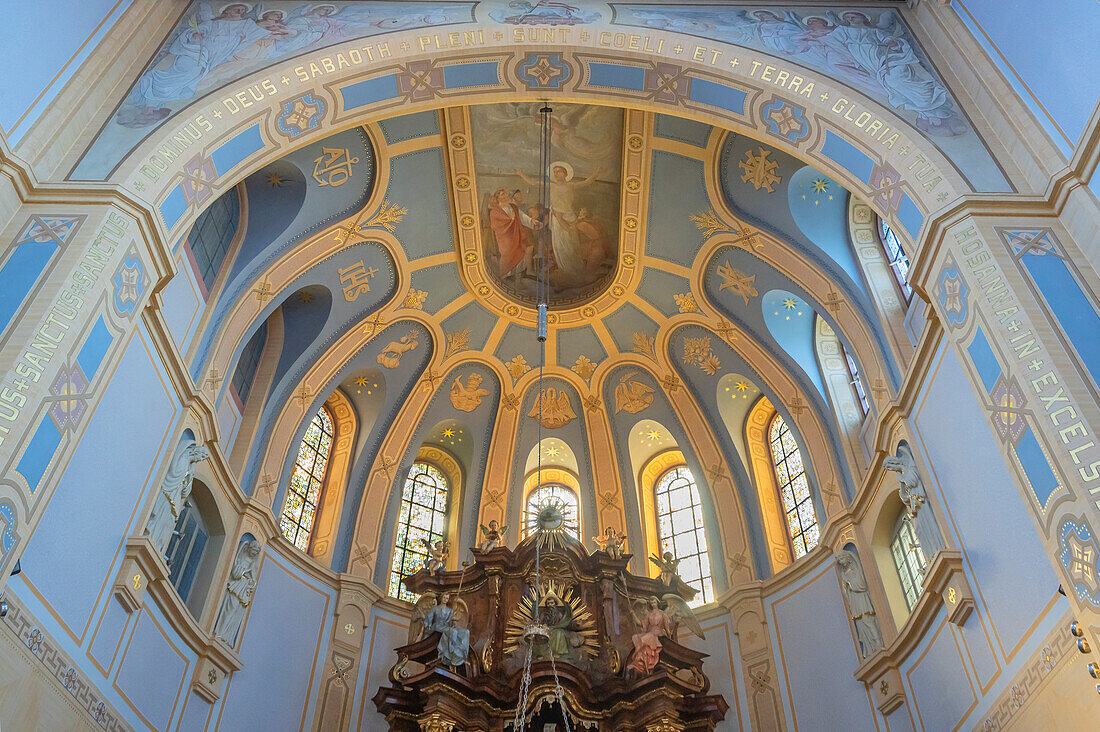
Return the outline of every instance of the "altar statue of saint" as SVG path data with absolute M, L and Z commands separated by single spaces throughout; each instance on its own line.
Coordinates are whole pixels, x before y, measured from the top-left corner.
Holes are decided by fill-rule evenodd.
M 489 522 L 488 526 L 480 525 L 480 529 L 484 537 L 478 547 L 481 551 L 489 551 L 496 548 L 504 546 L 504 535 L 507 530 L 507 526 L 501 527 L 498 521 L 494 519 Z
M 191 492 L 196 464 L 208 458 L 210 454 L 207 448 L 199 445 L 191 438 L 185 438 L 177 447 L 170 466 L 162 482 L 151 514 L 145 530 L 158 552 L 163 555 L 166 551 L 185 503 Z
M 637 631 L 632 637 L 634 651 L 627 669 L 644 676 L 650 674 L 658 663 L 662 645 L 659 637 L 674 637 L 670 617 L 660 608 L 657 596 L 651 596 L 646 601 L 638 600 L 631 606 L 631 612 Z M 633 605 L 644 605 L 641 616 Z
M 618 532 L 611 526 L 607 526 L 604 536 L 593 537 L 600 549 L 607 553 L 610 558 L 615 559 L 619 559 L 623 557 L 626 540 L 626 534 Z
M 539 610 L 539 619 L 548 629 L 548 637 L 547 652 L 556 658 L 563 658 L 572 656 L 575 649 L 581 647 L 584 643 L 584 639 L 581 634 L 572 629 L 574 619 L 571 606 L 560 598 L 552 588 L 541 598 Z
M 659 567 L 660 571 L 659 576 L 661 583 L 669 587 L 673 587 L 674 580 L 678 579 L 678 568 L 679 560 L 674 558 L 672 552 L 666 551 L 661 558 L 652 553 L 650 560 Z
M 250 540 L 241 544 L 236 554 L 219 611 L 213 634 L 232 646 L 235 642 L 247 609 L 251 602 L 258 578 L 258 559 L 262 546 L 258 540 Z
M 443 593 L 441 597 L 436 598 L 438 602 L 428 612 L 422 621 L 425 635 L 437 631 L 441 633 L 437 647 L 438 657 L 441 663 L 453 667 L 463 665 L 466 661 L 469 652 L 470 630 L 464 625 L 468 620 L 469 614 L 465 604 L 460 598 L 452 598 L 451 593 Z

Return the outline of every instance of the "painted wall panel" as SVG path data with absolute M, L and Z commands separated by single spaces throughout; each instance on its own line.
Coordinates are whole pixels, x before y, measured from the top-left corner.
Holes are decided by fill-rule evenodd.
M 195 279 L 192 268 L 182 248 L 176 259 L 176 274 L 164 289 L 162 294 L 163 302 L 162 312 L 169 330 L 181 354 L 185 354 L 195 331 L 205 303 Z
M 144 496 L 158 457 L 167 452 L 166 444 L 178 408 L 158 361 L 154 361 L 152 348 L 140 333 L 130 341 L 64 472 L 22 559 L 22 570 L 72 633 L 81 636 L 104 587 L 111 579 L 112 565 L 122 548 L 134 517 L 143 508 Z M 121 443 L 120 428 L 126 428 L 125 443 Z
M 108 675 L 127 624 L 129 617 L 122 605 L 116 599 L 111 599 L 107 603 L 102 613 L 89 648 L 89 654 L 104 675 Z
M 915 409 L 914 425 L 919 444 L 932 467 L 931 482 L 942 494 L 953 532 L 962 538 L 962 548 L 987 617 L 1004 654 L 1010 653 L 1046 606 L 1059 585 L 1040 542 L 1032 520 L 954 351 L 941 346 L 937 365 Z
M 991 56 L 1023 98 L 1033 97 L 1032 109 L 1041 122 L 1065 135 L 1063 143 L 1076 144 L 1096 104 L 1100 88 L 1100 76 L 1088 73 L 1073 73 L 1073 70 L 1095 69 L 1100 63 L 1100 44 L 1096 44 L 1095 33 L 1100 24 L 1100 5 L 1093 0 L 1059 0 L 1044 11 L 1028 0 L 961 0 L 956 3 L 958 13 L 989 51 Z M 1051 69 L 1060 69 L 1066 73 L 1051 73 Z
M 848 731 L 876 729 L 874 714 L 866 689 L 853 675 L 859 663 L 851 626 L 843 601 L 838 578 L 831 562 L 826 560 L 824 566 L 815 571 L 811 579 L 797 589 L 784 588 L 783 594 L 770 599 L 774 633 L 777 637 L 776 650 L 777 662 L 783 666 L 781 681 L 785 686 L 784 693 L 788 694 L 797 729 L 802 731 L 819 730 L 826 732 L 843 729 Z
M 166 630 L 174 635 L 163 619 L 154 619 L 148 610 L 143 609 L 137 620 L 115 679 L 116 688 L 144 720 L 157 730 L 167 730 L 177 704 L 182 697 L 192 660 L 180 652 L 166 634 Z
M 903 667 L 902 671 L 910 684 L 918 725 L 927 730 L 954 730 L 976 701 L 976 691 L 964 665 L 957 642 L 953 634 L 953 626 L 942 616 L 926 635 L 915 661 Z
M 740 713 L 746 706 L 738 697 L 737 690 L 736 671 L 740 666 L 740 656 L 736 637 L 727 614 L 711 620 L 702 622 L 706 640 L 699 639 L 686 630 L 682 631 L 679 641 L 682 645 L 708 654 L 703 663 L 703 670 L 710 681 L 710 694 L 722 695 L 729 707 L 724 719 L 715 729 L 721 732 L 749 729 L 747 720 L 741 720 Z
M 408 642 L 408 620 L 374 608 L 370 621 L 370 639 L 364 655 L 362 666 L 366 671 L 366 679 L 362 686 L 363 695 L 359 702 L 361 712 L 358 718 L 359 726 L 355 728 L 363 732 L 386 728 L 385 718 L 377 712 L 371 699 L 381 685 L 388 685 L 388 671 L 398 659 L 392 650 Z
M 188 697 L 177 732 L 204 732 L 209 721 L 212 708 L 210 703 L 192 693 Z
M 227 454 L 231 453 L 238 428 L 240 424 L 240 413 L 233 397 L 227 393 L 222 399 L 218 406 L 217 413 L 221 446 Z
M 0 111 L 0 125 L 12 144 L 16 142 L 85 59 L 105 33 L 129 5 L 131 0 L 85 0 L 75 3 L 70 0 L 38 0 L 33 3 L 20 4 L 17 9 L 12 3 L 5 3 L 3 41 L 0 45 L 0 65 L 5 71 L 0 77 L 0 99 L 5 99 Z
M 327 642 L 325 631 L 330 610 L 329 595 L 305 581 L 268 546 L 252 603 L 244 629 L 239 652 L 244 666 L 228 682 L 218 728 L 224 730 L 264 730 L 270 732 L 297 730 L 310 721 L 306 712 L 308 702 L 317 695 L 310 693 L 317 675 L 316 666 L 322 643 Z

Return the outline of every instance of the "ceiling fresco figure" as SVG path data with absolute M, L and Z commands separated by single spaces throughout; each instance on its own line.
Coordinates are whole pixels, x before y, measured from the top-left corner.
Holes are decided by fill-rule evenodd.
M 537 151 L 539 103 L 480 105 L 471 109 L 476 180 L 482 199 L 482 246 L 487 260 L 494 263 L 489 269 L 506 293 L 524 303 L 533 303 L 538 268 L 544 260 L 548 263 L 552 308 L 578 304 L 601 292 L 615 269 L 618 249 L 618 225 L 623 116 L 620 110 L 589 105 L 554 104 L 551 120 L 551 156 L 548 168 L 549 198 L 546 211 L 538 206 L 539 175 Z

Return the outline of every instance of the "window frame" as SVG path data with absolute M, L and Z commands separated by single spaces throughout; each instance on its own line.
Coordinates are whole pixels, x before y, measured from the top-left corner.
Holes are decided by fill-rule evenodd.
M 892 530 L 889 546 L 889 552 L 896 571 L 908 611 L 912 612 L 923 591 L 923 583 L 927 573 L 928 561 L 918 540 L 911 521 L 903 509 Z M 908 536 L 902 536 L 907 532 Z M 908 546 L 901 543 L 906 542 Z
M 714 577 L 709 554 L 709 543 L 707 537 L 705 516 L 698 481 L 685 462 L 668 468 L 659 475 L 653 485 L 654 515 L 658 552 L 661 556 L 666 551 L 672 551 L 674 556 L 682 562 L 687 559 L 696 560 L 701 574 L 698 580 L 683 580 L 699 592 L 690 604 L 696 606 L 715 602 L 717 595 L 714 585 Z M 689 531 L 677 532 L 672 524 L 672 516 L 682 509 L 673 510 L 669 500 L 669 509 L 666 513 L 661 511 L 661 493 L 669 494 L 673 488 L 673 483 L 678 480 L 687 480 L 691 499 L 690 508 L 695 522 Z M 694 534 L 697 552 L 681 556 L 676 552 L 676 537 L 689 533 Z M 661 520 L 662 516 L 668 516 L 671 534 L 666 538 L 671 544 L 671 549 L 667 548 L 665 536 L 662 531 Z M 682 470 L 687 476 L 680 475 Z
M 843 341 L 838 338 L 837 341 L 840 345 L 842 353 L 849 376 L 849 383 L 856 397 L 856 401 L 862 412 L 862 417 L 866 417 L 870 412 L 870 400 L 867 394 L 865 386 L 856 361 L 844 345 Z
M 569 494 L 572 498 L 575 511 L 574 521 L 576 522 L 575 530 L 566 526 L 565 531 L 572 534 L 578 542 L 582 542 L 581 533 L 582 529 L 581 522 L 581 509 L 580 496 L 576 490 L 562 481 L 554 480 L 545 480 L 538 483 L 529 490 L 524 497 L 523 510 L 524 519 L 522 529 L 524 539 L 533 534 L 534 530 L 530 523 L 533 519 L 530 512 L 532 498 L 541 491 L 545 489 L 558 489 L 562 492 Z
M 201 511 L 192 498 L 188 496 L 177 520 L 173 535 L 165 552 L 169 575 L 168 580 L 186 607 L 196 586 L 196 581 L 202 568 L 204 553 L 212 538 L 211 531 L 203 517 Z M 179 564 L 174 564 L 184 537 L 181 527 L 193 515 L 196 530 L 190 534 L 188 547 L 184 550 Z M 196 536 L 202 533 L 202 542 L 196 552 Z M 181 588 L 180 584 L 185 578 L 189 579 L 185 588 Z M 178 566 L 180 575 L 172 577 Z M 190 577 L 187 576 L 190 568 Z
M 896 285 L 900 292 L 903 300 L 907 305 L 911 303 L 914 290 L 908 282 L 907 276 L 911 268 L 911 261 L 895 231 L 883 218 L 877 217 L 876 235 Z M 891 250 L 892 246 L 896 246 L 897 252 L 892 254 Z M 900 264 L 901 260 L 904 260 L 904 275 Z
M 434 544 L 438 540 L 446 537 L 449 527 L 450 514 L 456 488 L 444 468 L 429 460 L 418 458 L 411 467 L 402 486 L 394 530 L 394 549 L 390 559 L 390 568 L 387 574 L 386 591 L 389 597 L 413 603 L 420 597 L 404 588 L 404 579 L 418 571 L 419 567 L 408 573 L 400 571 L 410 547 L 409 529 L 422 527 L 413 527 L 411 522 L 413 505 L 429 509 L 433 518 L 430 522 L 427 531 L 430 543 Z M 428 507 L 413 501 L 411 485 L 422 472 L 417 472 L 418 466 L 424 466 L 439 475 L 445 495 L 442 511 L 434 506 Z M 434 524 L 435 513 L 441 513 L 443 518 L 443 528 L 438 534 L 429 527 Z M 426 550 L 414 548 L 412 553 L 426 560 L 428 556 Z M 410 506 L 407 518 L 402 522 L 402 510 L 407 502 Z M 403 542 L 397 541 L 403 524 L 405 528 L 405 538 Z M 394 574 L 397 574 L 397 595 L 393 593 Z M 399 553 L 401 558 L 399 568 L 398 561 Z M 407 597 L 401 593 L 407 593 Z
M 286 536 L 282 524 L 287 515 L 287 507 L 292 492 L 297 493 L 293 486 L 294 475 L 299 466 L 297 454 L 294 460 L 279 521 L 279 534 L 297 549 L 308 554 L 312 548 L 314 533 L 327 486 L 332 462 L 332 455 L 337 438 L 337 423 L 327 404 L 323 404 L 318 410 L 310 421 L 310 426 L 323 412 L 327 418 L 330 427 L 328 448 L 325 458 L 325 465 L 321 478 L 317 479 L 311 470 L 307 472 L 311 480 L 318 480 L 319 484 L 316 500 L 313 504 L 313 520 L 308 530 L 304 548 L 296 543 L 297 531 L 294 539 Z M 299 455 L 306 438 L 303 432 L 303 438 L 299 442 Z M 299 517 L 295 522 L 298 532 L 302 529 Z M 306 495 L 302 494 L 303 506 L 308 503 Z M 319 450 L 310 445 L 314 450 L 315 455 L 319 454 Z
M 766 435 L 773 476 L 776 482 L 779 502 L 783 509 L 783 519 L 787 528 L 787 536 L 794 561 L 801 559 L 820 544 L 821 536 L 820 523 L 817 518 L 817 508 L 814 502 L 805 461 L 793 431 L 777 410 L 769 422 Z M 794 449 L 777 458 L 775 446 L 776 441 L 782 443 L 782 431 L 774 435 L 776 423 L 781 423 L 794 443 Z M 799 501 L 794 493 L 794 484 L 799 475 L 805 479 L 807 495 L 803 500 Z M 787 466 L 787 459 L 796 453 L 801 463 L 801 473 L 792 476 Z M 808 503 L 814 521 L 804 525 L 799 508 Z M 811 547 L 806 537 L 811 528 L 816 528 L 817 535 Z M 796 517 L 799 527 L 799 532 L 792 532 L 791 521 L 792 512 Z M 793 505 L 789 506 L 783 489 L 790 486 Z M 781 462 L 788 477 L 784 481 L 779 471 Z M 795 542 L 802 537 L 802 550 L 799 554 L 799 545 Z

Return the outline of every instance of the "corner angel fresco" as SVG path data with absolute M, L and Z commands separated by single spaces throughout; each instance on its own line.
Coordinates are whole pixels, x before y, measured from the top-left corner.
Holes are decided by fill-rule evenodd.
M 298 55 L 349 40 L 399 30 L 472 21 L 472 2 L 300 2 L 296 0 L 269 0 L 265 2 L 220 3 L 198 2 L 186 11 L 72 175 L 79 179 L 103 179 L 134 145 L 134 129 L 147 135 L 196 98 L 260 69 Z

